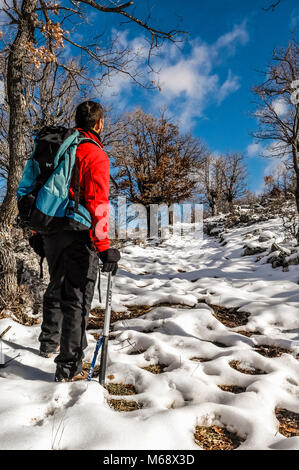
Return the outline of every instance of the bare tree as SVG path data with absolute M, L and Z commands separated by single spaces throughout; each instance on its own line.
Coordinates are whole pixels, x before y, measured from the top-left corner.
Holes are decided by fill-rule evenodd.
M 264 178 L 266 189 L 266 194 L 272 196 L 276 193 L 278 195 L 286 200 L 294 199 L 295 191 L 295 177 L 293 168 L 290 166 L 288 161 L 282 161 L 271 174 L 269 174 Z
M 217 216 L 223 196 L 223 162 L 222 157 L 217 156 L 209 154 L 205 157 L 203 170 L 201 173 L 201 177 L 200 192 L 202 195 L 202 202 L 208 205 L 211 211 L 213 216 Z
M 259 196 L 247 189 L 244 195 L 244 196 L 239 199 L 238 200 L 238 204 L 242 206 L 248 206 L 249 208 L 253 208 L 254 205 L 258 205 L 259 203 Z
M 200 193 L 202 194 L 202 202 L 208 205 L 211 211 L 213 216 L 217 215 L 219 210 L 226 211 L 228 210 L 233 211 L 234 200 L 241 198 L 245 195 L 247 188 L 246 180 L 247 176 L 246 167 L 243 154 L 237 153 L 228 153 L 225 155 L 215 155 L 209 154 L 205 157 L 203 169 L 201 173 Z
M 246 192 L 247 188 L 247 175 L 246 166 L 244 160 L 244 155 L 240 153 L 227 153 L 221 161 L 222 163 L 221 167 L 223 180 L 222 179 L 224 191 L 224 198 L 229 205 L 229 209 L 232 213 L 233 209 L 234 201 L 244 196 Z
M 149 47 L 148 60 L 149 67 L 152 52 L 165 41 L 176 41 L 181 32 L 176 30 L 166 31 L 156 28 L 149 23 L 150 19 L 143 20 L 130 12 L 133 2 L 122 3 L 111 1 L 104 3 L 98 0 L 66 0 L 62 3 L 44 0 L 3 0 L 1 11 L 7 17 L 7 24 L 2 27 L 1 36 L 3 47 L 0 53 L 7 60 L 6 77 L 7 103 L 9 110 L 7 127 L 8 159 L 6 195 L 0 208 L 0 269 L 1 275 L 0 288 L 5 297 L 12 297 L 17 292 L 16 269 L 10 235 L 10 227 L 16 217 L 16 193 L 18 184 L 21 177 L 27 153 L 28 137 L 27 133 L 29 101 L 32 95 L 28 91 L 28 84 L 35 84 L 35 70 L 48 63 L 57 64 L 58 68 L 68 71 L 75 81 L 78 76 L 90 84 L 89 68 L 96 64 L 102 79 L 113 71 L 125 73 L 140 84 L 138 73 L 132 66 L 135 56 L 125 45 L 123 48 L 116 37 L 107 48 L 103 48 L 98 36 L 91 40 L 83 38 L 75 42 L 73 33 L 79 32 L 80 27 L 92 12 L 98 15 L 113 14 L 133 25 L 140 27 L 148 36 Z M 65 54 L 58 54 L 67 45 L 78 51 L 83 59 L 78 67 L 75 63 L 70 64 L 65 59 Z M 145 80 L 144 86 L 155 86 L 149 80 Z
M 297 209 L 299 212 L 299 165 L 298 148 L 299 126 L 299 110 L 298 89 L 299 66 L 298 55 L 298 43 L 293 38 L 286 49 L 282 48 L 278 51 L 274 50 L 273 61 L 274 63 L 269 66 L 266 74 L 266 81 L 260 85 L 255 87 L 253 91 L 260 99 L 257 110 L 255 114 L 259 123 L 259 128 L 253 135 L 258 139 L 271 141 L 269 152 L 269 157 L 278 157 L 282 159 L 286 158 L 290 159 L 295 176 L 296 182 L 296 189 L 295 194 Z

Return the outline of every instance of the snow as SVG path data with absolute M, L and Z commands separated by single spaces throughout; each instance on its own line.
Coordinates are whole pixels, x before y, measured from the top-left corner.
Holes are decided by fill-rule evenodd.
M 90 382 L 54 383 L 55 364 L 52 359 L 44 359 L 38 355 L 38 339 L 40 325 L 25 327 L 8 318 L 0 320 L 0 333 L 8 326 L 12 326 L 3 339 L 3 350 L 6 360 L 21 355 L 0 372 L 1 400 L 0 404 L 1 424 L 0 435 L 1 449 L 177 449 L 200 450 L 194 441 L 195 426 L 217 424 L 236 432 L 245 439 L 238 450 L 258 449 L 281 450 L 299 449 L 299 437 L 285 438 L 278 430 L 278 423 L 274 411 L 277 406 L 299 413 L 299 361 L 295 358 L 299 351 L 299 319 L 298 266 L 290 265 L 287 272 L 280 267 L 273 269 L 261 255 L 243 256 L 244 245 L 258 243 L 259 236 L 264 235 L 263 248 L 270 249 L 273 242 L 282 243 L 281 226 L 279 219 L 226 230 L 221 234 L 225 244 L 220 244 L 216 238 L 206 236 L 201 240 L 190 235 L 170 237 L 158 246 L 154 243 L 123 247 L 119 271 L 114 281 L 112 307 L 114 311 L 126 311 L 126 306 L 147 305 L 152 307 L 149 312 L 140 317 L 117 321 L 112 327 L 115 337 L 109 341 L 109 358 L 107 375 L 115 376 L 111 382 L 133 384 L 138 394 L 123 398 L 138 401 L 144 407 L 132 412 L 117 412 L 107 404 L 108 392 L 94 379 Z M 229 329 L 214 317 L 212 308 L 207 304 L 238 308 L 250 314 L 248 324 Z M 262 356 L 253 348 L 266 344 L 288 349 L 292 352 L 273 359 Z M 239 361 L 242 367 L 260 369 L 266 373 L 262 375 L 246 375 L 229 366 L 230 361 Z M 236 385 L 246 387 L 245 393 L 235 394 L 221 390 L 217 385 Z M 91 361 L 95 345 L 94 331 L 88 330 L 89 343 L 85 359 Z M 155 375 L 141 368 L 157 363 L 166 365 L 163 373 Z M 247 337 L 237 332 L 243 330 L 261 333 Z M 191 358 L 206 358 L 209 362 L 196 362 Z M 92 307 L 99 305 L 96 292 Z

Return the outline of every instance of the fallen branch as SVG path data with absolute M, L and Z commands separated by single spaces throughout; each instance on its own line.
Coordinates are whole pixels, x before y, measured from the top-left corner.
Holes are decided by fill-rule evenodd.
M 11 328 L 11 326 L 8 326 L 0 335 L 0 339 L 2 339 L 2 338 Z

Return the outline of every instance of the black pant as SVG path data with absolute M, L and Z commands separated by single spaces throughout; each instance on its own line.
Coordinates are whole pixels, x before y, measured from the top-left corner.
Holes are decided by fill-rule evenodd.
M 73 231 L 61 231 L 61 232 L 43 236 L 45 254 L 48 262 L 50 277 L 50 282 L 44 295 L 43 306 L 43 321 L 41 327 L 41 333 L 39 338 L 41 351 L 53 353 L 60 344 L 60 354 L 54 359 L 57 364 L 56 377 L 61 378 L 71 378 L 82 370 L 83 350 L 87 347 L 86 328 L 98 270 L 98 257 L 93 248 L 88 231 L 79 232 Z

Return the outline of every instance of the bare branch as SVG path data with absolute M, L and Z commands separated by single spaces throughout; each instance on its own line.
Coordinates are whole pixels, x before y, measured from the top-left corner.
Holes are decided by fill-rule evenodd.
M 99 4 L 95 1 L 91 0 L 82 0 L 81 3 L 85 3 L 102 12 L 109 13 L 122 13 L 124 9 L 125 9 L 133 5 L 135 3 L 132 1 L 128 2 L 123 4 L 116 7 L 106 7 Z
M 103 51 L 100 55 L 95 51 L 92 50 L 91 47 L 86 46 L 76 43 L 66 36 L 63 36 L 63 39 L 85 53 L 94 61 L 98 63 L 106 69 L 106 74 L 109 74 L 109 70 L 113 70 L 117 72 L 128 76 L 137 84 L 145 88 L 152 89 L 155 87 L 151 86 L 147 86 L 136 78 L 131 71 L 127 70 L 126 66 L 128 65 L 129 61 L 128 53 L 126 54 L 124 50 L 113 60 L 105 60 L 105 54 Z M 126 61 L 122 63 L 118 63 L 122 56 Z M 85 77 L 89 80 L 91 78 Z M 61 64 L 63 67 L 65 65 Z
M 167 39 L 173 42 L 178 34 L 185 34 L 185 32 L 183 31 L 172 30 L 168 32 L 156 29 L 152 27 L 147 23 L 123 10 L 131 5 L 135 2 L 130 2 L 122 6 L 111 8 L 101 6 L 93 0 L 82 0 L 81 3 L 87 4 L 100 11 L 104 12 L 108 12 L 116 13 L 120 14 L 129 19 L 130 22 L 134 22 L 148 31 L 154 38 L 161 39 Z
M 272 11 L 274 11 L 276 7 L 280 4 L 281 0 L 277 0 L 277 2 L 272 4 L 268 7 L 266 8 L 262 8 L 263 10 L 267 12 L 271 10 Z
M 8 15 L 11 20 L 11 23 L 9 24 L 18 24 L 18 19 L 13 16 L 9 11 L 9 10 L 3 8 L 3 12 L 7 15 Z

